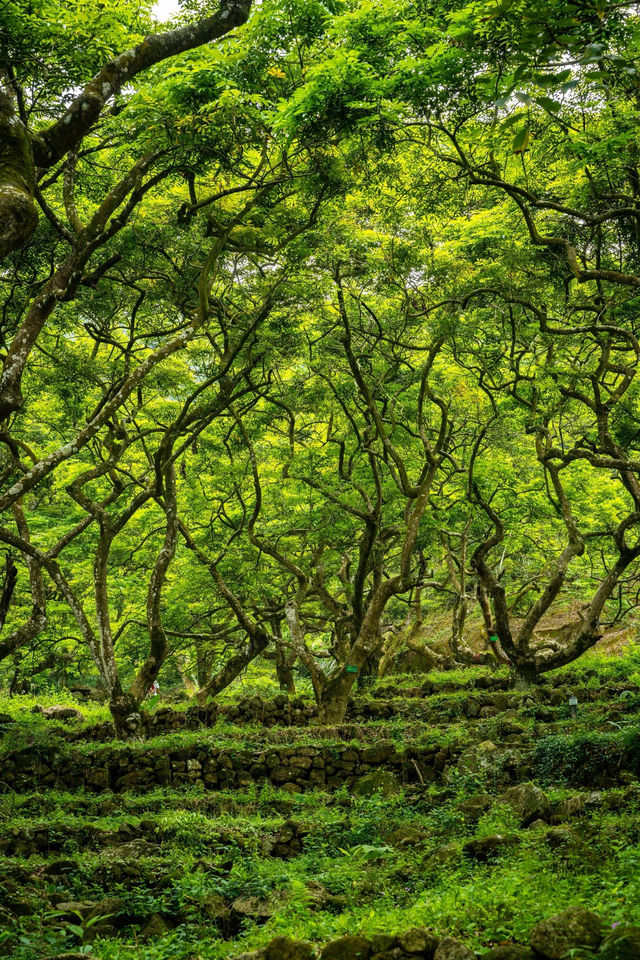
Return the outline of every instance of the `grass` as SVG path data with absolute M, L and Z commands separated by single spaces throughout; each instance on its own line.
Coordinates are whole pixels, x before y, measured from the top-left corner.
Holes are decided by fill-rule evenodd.
M 0 951 L 14 960 L 35 960 L 79 948 L 81 934 L 91 933 L 81 919 L 70 923 L 55 907 L 60 900 L 100 900 L 105 896 L 121 898 L 132 924 L 115 937 L 95 940 L 88 949 L 101 960 L 220 960 L 261 946 L 279 933 L 321 942 L 349 933 L 399 932 L 423 924 L 479 950 L 509 938 L 524 943 L 534 922 L 579 902 L 600 913 L 606 922 L 640 923 L 640 791 L 635 786 L 633 762 L 620 786 L 616 764 L 623 750 L 629 758 L 640 757 L 636 695 L 584 701 L 574 721 L 565 704 L 529 703 L 525 691 L 517 709 L 470 721 L 455 714 L 470 696 L 483 696 L 468 686 L 482 672 L 475 669 L 453 673 L 384 678 L 366 696 L 391 685 L 409 689 L 428 679 L 438 691 L 426 700 L 438 723 L 414 719 L 411 712 L 425 700 L 407 701 L 408 716 L 353 726 L 354 740 L 335 739 L 323 728 L 263 728 L 222 721 L 212 729 L 174 733 L 134 745 L 79 743 L 65 747 L 48 722 L 28 711 L 34 703 L 71 702 L 60 695 L 14 699 L 6 710 L 21 719 L 4 734 L 4 749 L 31 744 L 38 750 L 71 749 L 86 763 L 97 750 L 128 750 L 135 756 L 149 750 L 224 748 L 233 752 L 307 743 L 332 747 L 391 739 L 399 746 L 469 746 L 487 739 L 522 757 L 555 806 L 584 790 L 591 795 L 603 768 L 610 769 L 611 781 L 576 818 L 554 826 L 538 823 L 522 831 L 511 807 L 501 799 L 506 782 L 491 772 L 470 774 L 452 767 L 441 782 L 409 785 L 391 796 L 354 797 L 347 787 L 293 794 L 266 784 L 209 792 L 200 788 L 158 788 L 114 795 L 50 790 L 0 794 L 0 850 L 7 839 L 45 829 L 57 848 L 37 850 L 30 856 L 0 856 Z M 640 657 L 634 648 L 621 664 L 599 655 L 559 673 L 567 682 L 595 692 L 605 684 L 636 684 Z M 122 863 L 93 839 L 97 830 L 114 834 L 125 827 L 160 845 L 159 851 Z M 218 927 L 210 911 L 248 897 L 269 904 L 274 914 L 263 922 L 236 917 L 233 930 Z M 275 839 L 291 819 L 308 830 L 300 853 L 286 860 L 268 854 L 265 844 Z M 465 843 L 497 835 L 515 837 L 515 845 L 500 848 L 495 860 L 481 864 L 464 854 Z M 141 934 L 147 917 L 158 912 L 177 925 L 163 935 L 145 940 Z M 474 821 L 459 808 L 464 801 L 486 795 L 485 811 Z M 81 704 L 90 724 L 107 719 L 104 706 Z M 64 877 L 48 871 L 52 862 L 67 858 L 74 866 Z M 505 743 L 504 731 L 516 723 L 515 743 Z M 590 674 L 596 663 L 600 680 Z

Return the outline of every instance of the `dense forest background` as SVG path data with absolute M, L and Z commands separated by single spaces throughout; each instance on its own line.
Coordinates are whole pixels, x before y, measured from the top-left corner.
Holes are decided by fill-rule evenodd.
M 638 415 L 640 184 L 638 131 L 640 34 L 637 4 L 584 0 L 413 1 L 226 0 L 220 5 L 184 0 L 171 23 L 161 23 L 141 0 L 3 0 L 0 9 L 0 189 L 1 253 L 0 506 L 4 575 L 0 605 L 0 680 L 15 693 L 47 684 L 102 689 L 121 737 L 138 733 L 140 706 L 156 678 L 164 689 L 183 685 L 204 703 L 256 665 L 284 690 L 311 689 L 325 721 L 341 721 L 354 685 L 402 665 L 507 664 L 523 686 L 598 645 L 634 636 L 640 583 L 640 429 Z

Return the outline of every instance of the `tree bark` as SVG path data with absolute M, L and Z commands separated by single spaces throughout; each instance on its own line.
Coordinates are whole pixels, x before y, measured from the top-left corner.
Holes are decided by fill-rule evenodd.
M 117 739 L 124 740 L 137 738 L 141 735 L 142 720 L 137 699 L 130 694 L 124 693 L 121 689 L 112 695 L 109 701 L 109 707 L 113 720 Z
M 38 217 L 34 197 L 36 182 L 36 174 L 30 139 L 26 127 L 16 115 L 13 92 L 6 76 L 0 71 L 0 259 L 24 244 L 35 229 Z
M 247 20 L 253 0 L 222 0 L 217 12 L 195 23 L 182 26 L 170 31 L 148 36 L 137 46 L 124 52 L 103 66 L 71 103 L 59 119 L 37 134 L 31 134 L 15 115 L 12 91 L 4 76 L 0 75 L 0 238 L 0 258 L 19 248 L 36 228 L 38 214 L 34 199 L 36 184 L 36 167 L 46 170 L 76 148 L 99 119 L 107 102 L 138 74 L 159 62 L 222 37 Z

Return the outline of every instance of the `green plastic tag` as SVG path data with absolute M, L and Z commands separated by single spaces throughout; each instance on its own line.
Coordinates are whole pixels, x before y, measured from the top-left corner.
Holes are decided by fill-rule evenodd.
M 498 637 L 495 635 L 491 635 L 489 638 L 489 642 L 493 643 L 497 643 L 498 641 Z
M 345 666 L 345 672 L 347 673 L 354 674 L 358 672 L 358 667 L 354 665 L 349 665 Z

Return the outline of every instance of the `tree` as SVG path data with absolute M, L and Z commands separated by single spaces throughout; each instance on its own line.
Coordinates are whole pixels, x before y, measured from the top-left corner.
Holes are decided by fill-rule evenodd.
M 49 82 L 46 90 L 49 115 L 58 114 L 52 122 L 40 129 L 30 129 L 29 109 L 25 103 L 25 85 L 33 78 L 28 74 L 34 45 L 34 36 L 28 32 L 35 27 L 35 45 L 46 46 L 39 13 L 30 6 L 26 11 L 20 2 L 10 3 L 3 13 L 6 26 L 0 38 L 5 66 L 0 74 L 0 129 L 2 133 L 0 159 L 1 180 L 0 185 L 0 259 L 25 243 L 36 227 L 38 216 L 36 202 L 39 192 L 36 170 L 43 174 L 71 154 L 69 169 L 73 169 L 83 140 L 100 120 L 109 102 L 140 73 L 160 62 L 221 37 L 246 21 L 251 7 L 251 0 L 223 0 L 215 14 L 163 33 L 148 34 L 141 43 L 120 53 L 104 64 L 69 104 L 64 93 L 57 104 L 52 103 Z M 96 26 L 102 33 L 106 22 L 116 19 L 116 8 L 102 5 Z M 66 292 L 67 279 L 63 273 L 49 291 Z M 90 224 L 88 237 L 82 237 L 82 246 L 96 241 L 95 231 Z M 30 57 L 25 61 L 20 55 L 26 46 Z M 142 172 L 150 162 L 141 158 Z M 136 3 L 127 13 L 138 12 Z M 81 264 L 75 264 L 71 272 L 81 269 Z M 41 85 L 43 77 L 35 76 Z

